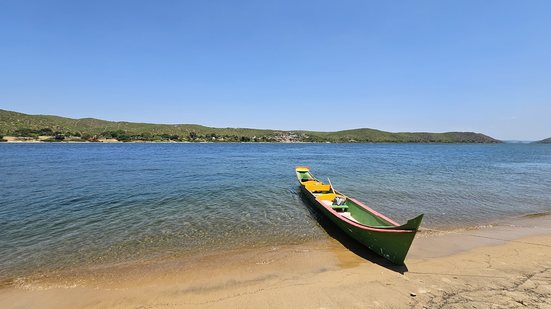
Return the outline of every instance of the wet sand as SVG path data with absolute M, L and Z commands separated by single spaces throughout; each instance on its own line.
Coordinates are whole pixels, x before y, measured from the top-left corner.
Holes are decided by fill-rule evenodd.
M 419 234 L 412 247 L 405 266 L 397 267 L 372 254 L 330 226 L 326 228 L 330 238 L 306 244 L 224 252 L 186 258 L 175 258 L 137 263 L 100 266 L 40 277 L 18 280 L 14 285 L 0 289 L 0 308 L 266 308 L 536 308 L 551 308 L 551 215 L 542 215 L 514 220 L 480 228 L 443 232 L 426 230 Z

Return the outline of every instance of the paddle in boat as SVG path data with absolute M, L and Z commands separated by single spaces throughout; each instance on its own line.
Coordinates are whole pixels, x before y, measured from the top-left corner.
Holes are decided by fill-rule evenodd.
M 350 236 L 377 254 L 387 259 L 394 264 L 403 266 L 405 258 L 424 215 L 422 214 L 402 225 L 401 225 L 354 199 L 334 190 L 330 180 L 327 185 L 314 177 L 308 167 L 298 166 L 295 170 L 301 189 L 312 203 L 318 209 L 341 229 Z

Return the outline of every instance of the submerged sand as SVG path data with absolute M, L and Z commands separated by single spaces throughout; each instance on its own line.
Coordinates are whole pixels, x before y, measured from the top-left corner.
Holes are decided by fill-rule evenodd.
M 551 308 L 551 216 L 540 216 L 536 218 L 526 218 L 483 228 L 459 230 L 449 232 L 425 231 L 415 240 L 404 268 L 391 266 L 384 260 L 373 255 L 337 232 L 329 231 L 332 238 L 306 244 L 224 252 L 188 258 L 175 258 L 137 263 L 100 266 L 40 277 L 22 278 L 13 285 L 0 289 L 0 308 L 271 308 L 520 308 Z

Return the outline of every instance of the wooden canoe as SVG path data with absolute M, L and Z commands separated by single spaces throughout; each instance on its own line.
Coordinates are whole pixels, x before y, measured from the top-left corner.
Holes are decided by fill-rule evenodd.
M 334 190 L 331 184 L 325 184 L 314 177 L 308 167 L 299 166 L 295 170 L 301 189 L 315 207 L 319 210 L 347 234 L 377 254 L 387 259 L 394 264 L 403 265 L 408 251 L 424 215 L 422 214 L 402 225 L 401 225 L 354 199 Z

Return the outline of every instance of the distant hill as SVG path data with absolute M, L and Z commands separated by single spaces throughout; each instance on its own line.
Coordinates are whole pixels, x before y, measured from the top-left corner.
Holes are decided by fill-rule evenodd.
M 385 142 L 408 143 L 500 143 L 501 141 L 479 133 L 467 132 L 427 133 L 394 133 L 365 128 L 332 132 L 267 130 L 263 129 L 235 128 L 215 128 L 192 124 L 158 124 L 108 121 L 91 118 L 74 119 L 48 115 L 30 115 L 0 109 L 0 135 L 22 137 L 49 141 L 78 140 L 97 141 L 103 139 L 115 139 L 119 141 L 177 141 L 252 142 L 354 142 L 361 143 L 372 142 L 376 143 Z
M 551 137 L 549 138 L 547 138 L 537 142 L 538 143 L 547 144 L 551 144 Z

